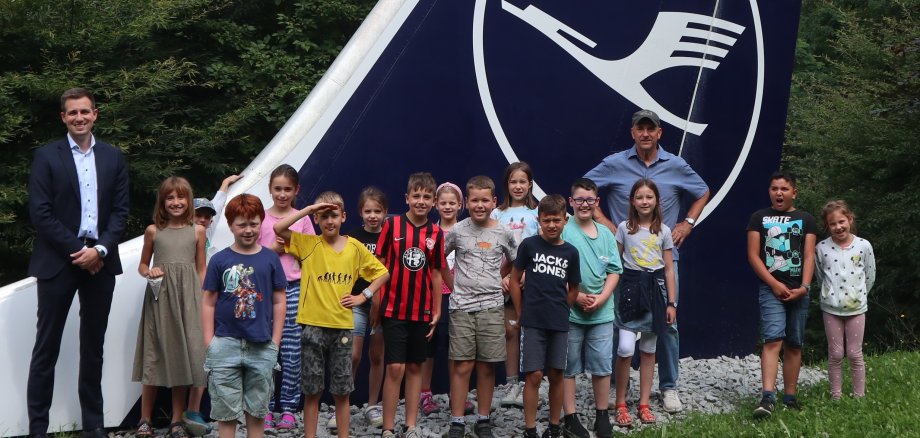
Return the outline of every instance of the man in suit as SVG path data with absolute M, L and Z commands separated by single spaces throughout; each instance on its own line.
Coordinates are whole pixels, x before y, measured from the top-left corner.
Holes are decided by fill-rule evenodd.
M 38 310 L 37 332 L 30 365 L 27 394 L 31 437 L 46 437 L 54 383 L 54 370 L 58 358 L 63 329 L 76 292 L 80 302 L 80 353 L 78 390 L 81 406 L 84 438 L 105 437 L 101 385 L 104 339 L 115 283 L 115 276 L 122 273 L 118 244 L 125 227 L 129 210 L 127 165 L 120 150 L 93 137 L 92 128 L 98 114 L 93 95 L 85 89 L 76 88 L 65 91 L 61 98 L 61 118 L 68 132 L 65 138 L 36 149 L 29 179 L 29 209 L 32 223 L 36 231 L 28 274 L 37 278 Z

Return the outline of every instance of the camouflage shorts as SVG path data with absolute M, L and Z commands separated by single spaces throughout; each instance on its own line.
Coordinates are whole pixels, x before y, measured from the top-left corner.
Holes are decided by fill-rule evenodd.
M 323 393 L 328 375 L 329 392 L 334 395 L 350 394 L 354 389 L 351 365 L 353 329 L 335 329 L 306 325 L 303 329 L 301 341 L 302 353 L 302 390 L 305 394 L 312 395 Z

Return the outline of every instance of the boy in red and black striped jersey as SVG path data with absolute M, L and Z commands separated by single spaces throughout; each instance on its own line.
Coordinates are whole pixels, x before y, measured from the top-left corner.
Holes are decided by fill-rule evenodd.
M 402 381 L 405 374 L 406 414 L 407 438 L 419 437 L 416 428 L 422 379 L 421 366 L 427 358 L 427 340 L 431 338 L 440 318 L 442 281 L 447 281 L 450 287 L 451 279 L 443 250 L 444 238 L 442 230 L 427 218 L 433 205 L 436 182 L 430 173 L 413 173 L 409 178 L 406 195 L 408 210 L 405 214 L 388 218 L 383 225 L 376 249 L 376 255 L 381 258 L 391 274 L 390 280 L 383 285 L 380 306 L 384 340 L 384 359 L 387 367 L 383 394 L 383 437 L 394 436 L 396 410 Z

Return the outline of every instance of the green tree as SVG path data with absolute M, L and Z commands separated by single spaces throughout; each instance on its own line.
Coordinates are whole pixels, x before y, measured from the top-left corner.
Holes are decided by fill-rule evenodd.
M 375 2 L 368 0 L 233 1 L 229 0 L 85 0 L 78 2 L 33 0 L 0 2 L 0 39 L 5 43 L 0 55 L 0 105 L 7 110 L 0 114 L 0 143 L 5 153 L 0 171 L 0 282 L 4 283 L 24 277 L 33 232 L 28 220 L 26 187 L 33 149 L 62 136 L 65 131 L 56 112 L 61 91 L 79 85 L 94 90 L 101 113 L 94 134 L 124 150 L 128 161 L 131 180 L 132 213 L 125 237 L 137 236 L 148 222 L 158 183 L 166 176 L 177 174 L 189 178 L 199 194 L 209 196 L 226 174 L 238 172 L 262 149 L 307 95 Z

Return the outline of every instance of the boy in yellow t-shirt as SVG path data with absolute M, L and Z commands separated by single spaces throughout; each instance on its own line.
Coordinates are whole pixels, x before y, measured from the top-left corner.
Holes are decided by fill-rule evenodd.
M 304 325 L 302 348 L 302 389 L 305 395 L 304 410 L 305 437 L 316 437 L 320 398 L 323 391 L 325 374 L 329 376 L 329 390 L 336 403 L 336 424 L 350 425 L 349 393 L 353 390 L 351 363 L 353 320 L 352 309 L 371 299 L 380 286 L 389 279 L 389 273 L 380 261 L 360 242 L 353 238 L 340 235 L 340 227 L 345 220 L 344 201 L 336 192 L 323 192 L 316 198 L 316 204 L 307 207 L 279 221 L 273 228 L 278 237 L 284 239 L 285 249 L 301 262 L 301 291 L 297 322 Z M 314 214 L 314 223 L 320 227 L 321 235 L 307 235 L 287 230 L 293 223 L 309 214 Z M 351 295 L 351 289 L 359 276 L 371 283 L 360 295 Z M 337 428 L 339 438 L 349 437 L 348 426 Z

